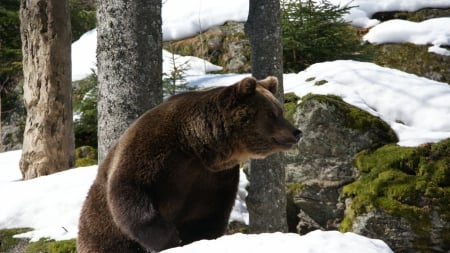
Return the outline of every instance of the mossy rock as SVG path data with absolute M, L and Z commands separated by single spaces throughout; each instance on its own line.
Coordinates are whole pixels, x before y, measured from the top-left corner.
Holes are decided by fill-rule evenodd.
M 409 73 L 424 77 L 441 82 L 450 83 L 450 68 L 442 66 L 450 66 L 450 57 L 428 52 L 429 45 L 417 45 L 406 43 L 400 43 L 398 44 L 385 44 L 374 46 L 375 52 L 373 62 L 381 66 L 397 69 Z
M 248 233 L 248 225 L 245 224 L 240 222 L 234 221 L 233 221 L 229 223 L 225 232 L 225 235 L 231 235 L 237 233 L 249 234 Z
M 301 99 L 294 93 L 288 93 L 284 94 L 284 107 L 285 115 L 284 115 L 287 120 L 293 124 L 294 124 L 294 120 L 293 116 L 295 112 L 298 102 Z
M 75 153 L 76 158 L 75 167 L 83 167 L 92 165 L 96 165 L 98 163 L 97 154 L 97 150 L 94 148 L 90 146 L 81 146 L 83 147 L 76 148 Z
M 354 164 L 362 174 L 360 179 L 344 187 L 342 193 L 344 198 L 350 198 L 352 202 L 341 225 L 341 231 L 351 231 L 354 226 L 355 217 L 361 216 L 373 210 L 379 210 L 389 215 L 406 220 L 412 229 L 414 248 L 429 252 L 434 252 L 431 248 L 440 247 L 446 250 L 450 250 L 450 203 L 450 138 L 434 144 L 428 144 L 417 147 L 402 147 L 395 145 L 387 145 L 372 152 L 363 150 L 355 159 Z M 380 234 L 378 238 L 388 240 L 393 238 L 383 238 L 384 234 Z M 379 228 L 389 230 L 389 224 L 382 224 L 387 228 Z M 440 242 L 438 246 L 434 245 L 436 241 Z
M 222 73 L 247 73 L 251 72 L 250 59 L 250 46 L 249 41 L 244 31 L 244 23 L 234 22 L 228 22 L 221 26 L 213 27 L 202 33 L 193 37 L 177 41 L 169 41 L 163 43 L 163 48 L 173 53 L 185 56 L 195 56 L 206 60 L 216 65 L 223 67 Z
M 28 232 L 32 230 L 33 229 L 27 228 L 18 228 L 16 229 L 8 229 L 0 230 L 0 252 L 13 252 L 19 248 L 23 248 L 27 246 L 23 245 L 28 243 L 28 239 L 23 239 L 15 238 L 12 236 L 19 234 Z
M 302 130 L 304 134 L 296 147 L 285 153 L 284 161 L 286 165 L 287 216 L 289 231 L 302 234 L 319 229 L 326 230 L 337 230 L 344 214 L 345 204 L 339 195 L 343 186 L 357 179 L 358 174 L 353 165 L 353 158 L 359 152 L 366 149 L 375 149 L 389 143 L 396 143 L 398 139 L 392 129 L 381 119 L 345 102 L 339 97 L 331 95 L 323 95 L 311 94 L 304 96 L 300 99 L 292 94 L 286 94 L 285 99 L 286 114 L 287 118 L 293 118 L 295 126 Z M 289 116 L 290 104 L 295 108 L 293 115 Z M 316 80 L 310 79 L 310 83 Z
M 374 132 L 379 142 L 374 139 L 374 143 L 372 145 L 372 149 L 388 143 L 397 142 L 398 138 L 395 133 L 386 122 L 385 122 L 378 117 L 374 116 L 363 110 L 344 102 L 341 97 L 333 95 L 328 95 L 308 94 L 302 98 L 301 107 L 308 106 L 308 101 L 314 100 L 320 103 L 327 105 L 328 109 L 327 110 L 332 112 L 344 125 L 344 127 L 358 131 L 362 134 L 365 134 Z
M 445 17 L 449 17 L 450 15 L 450 9 L 441 9 L 429 8 L 425 8 L 414 12 L 396 11 L 384 12 L 380 12 L 373 14 L 372 18 L 374 19 L 378 19 L 382 21 L 385 21 L 393 19 L 401 19 L 410 21 L 419 22 L 433 18 Z

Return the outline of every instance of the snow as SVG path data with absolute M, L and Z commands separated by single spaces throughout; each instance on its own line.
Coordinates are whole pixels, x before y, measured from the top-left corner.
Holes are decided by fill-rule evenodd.
M 167 253 L 188 253 L 211 252 L 223 253 L 236 252 L 272 252 L 295 253 L 309 253 L 332 252 L 336 253 L 343 252 L 388 253 L 392 252 L 385 243 L 379 240 L 371 240 L 365 237 L 352 233 L 342 233 L 335 231 L 330 231 L 326 232 L 317 230 L 309 233 L 303 236 L 297 234 L 267 233 L 256 235 L 235 234 L 222 237 L 216 240 L 205 240 L 182 247 L 174 248 L 162 252 Z
M 435 142 L 450 137 L 450 85 L 373 64 L 353 61 L 335 61 L 314 64 L 303 72 L 284 74 L 284 92 L 295 92 L 299 97 L 309 93 L 322 94 L 332 94 L 340 96 L 347 102 L 383 119 L 392 127 L 399 137 L 399 145 L 414 146 L 429 142 Z M 37 240 L 42 237 L 50 237 L 58 240 L 76 237 L 79 212 L 88 190 L 97 172 L 97 166 L 78 168 L 22 182 L 19 167 L 20 151 L 0 153 L 0 194 L 2 202 L 0 209 L 0 228 L 32 227 L 33 231 L 20 235 Z M 430 44 L 429 52 L 449 55 L 449 51 L 439 46 L 449 45 L 450 30 L 449 18 L 432 19 L 418 23 L 396 20 L 381 23 L 371 18 L 372 14 L 381 11 L 413 11 L 426 7 L 450 7 L 450 1 L 446 0 L 332 0 L 336 4 L 357 6 L 344 18 L 355 25 L 363 27 L 374 27 L 364 38 L 372 43 L 389 43 L 406 42 L 418 44 Z M 184 247 L 171 249 L 165 252 L 244 252 L 256 250 L 263 253 L 276 251 L 289 252 L 392 252 L 384 242 L 349 233 L 342 233 L 335 231 L 314 231 L 305 235 L 276 233 L 253 235 L 236 234 L 222 237 L 216 240 L 204 240 Z M 246 21 L 249 1 L 235 0 L 165 0 L 162 11 L 164 40 L 176 40 L 197 34 L 201 31 L 228 21 Z M 190 85 L 202 88 L 229 85 L 251 74 L 207 74 L 222 68 L 195 57 L 175 56 L 177 64 L 189 62 L 186 78 Z M 79 80 L 91 74 L 96 68 L 96 29 L 85 34 L 72 45 L 73 80 Z M 241 172 L 241 181 L 231 219 L 247 223 L 249 218 L 245 203 L 247 179 Z M 170 72 L 172 54 L 163 50 L 164 72 Z M 326 79 L 326 84 L 318 86 L 314 83 Z
M 211 27 L 221 25 L 228 21 L 244 22 L 247 18 L 248 12 L 248 1 L 238 0 L 188 0 L 163 0 L 162 17 L 162 21 L 163 41 L 170 41 L 193 36 Z
M 162 29 L 164 41 L 177 40 L 193 36 L 212 27 L 223 24 L 228 21 L 246 22 L 249 6 L 249 1 L 235 0 L 164 0 L 162 11 Z M 401 26 L 395 26 L 398 30 L 393 30 L 389 21 L 374 33 L 366 35 L 367 39 L 376 43 L 399 42 L 406 42 L 417 43 L 409 37 L 420 36 L 419 44 L 428 43 L 433 45 L 428 52 L 446 55 L 450 54 L 450 51 L 438 46 L 449 45 L 450 24 L 448 26 L 448 18 L 443 18 L 436 21 L 423 22 L 417 25 L 407 24 L 409 28 L 403 30 Z M 382 11 L 415 11 L 426 7 L 433 8 L 450 8 L 450 0 L 444 0 L 349 0 L 330 0 L 330 2 L 338 6 L 352 6 L 349 13 L 343 18 L 354 26 L 363 27 L 375 27 L 380 24 L 379 20 L 369 18 L 375 13 Z M 72 45 L 72 80 L 76 81 L 84 78 L 96 70 L 96 28 L 85 34 Z M 169 73 L 171 69 L 165 68 L 171 65 L 167 53 L 163 53 L 164 63 L 163 72 Z M 203 64 L 200 58 L 192 58 L 198 63 Z M 215 70 L 201 69 L 206 73 Z M 428 32 L 429 28 L 433 32 Z M 421 31 L 419 35 L 417 30 Z
M 446 0 L 329 0 L 329 2 L 334 4 L 338 6 L 348 6 L 355 7 L 349 10 L 351 11 L 343 18 L 349 22 L 353 25 L 359 27 L 371 27 L 376 25 L 380 23 L 380 21 L 376 19 L 371 19 L 372 15 L 379 12 L 400 11 L 404 11 L 413 12 L 425 8 L 446 8 L 450 7 L 450 1 Z
M 386 121 L 400 138 L 398 144 L 404 146 L 417 146 L 426 142 L 435 142 L 450 137 L 450 86 L 445 83 L 438 82 L 396 70 L 379 66 L 375 64 L 352 61 L 335 61 L 315 64 L 304 71 L 297 74 L 290 74 L 285 76 L 285 92 L 293 92 L 300 96 L 310 93 L 321 94 L 331 94 L 340 96 L 348 103 L 356 106 Z M 315 81 L 324 80 L 329 81 L 321 86 L 314 85 Z M 317 78 L 313 81 L 305 81 L 313 77 Z
M 394 43 L 405 43 L 407 42 L 419 45 L 425 45 L 432 44 L 432 52 L 445 55 L 450 55 L 450 51 L 444 48 L 440 48 L 441 45 L 450 45 L 450 18 L 435 18 L 419 22 L 414 22 L 396 19 L 387 21 L 380 24 L 371 29 L 364 37 L 363 39 L 368 41 L 373 44 Z
M 0 229 L 24 227 L 30 227 L 35 230 L 14 236 L 20 238 L 31 238 L 32 241 L 36 241 L 43 237 L 47 237 L 58 240 L 62 240 L 76 238 L 79 213 L 87 192 L 95 177 L 97 170 L 97 166 L 92 166 L 73 169 L 26 181 L 20 181 L 21 177 L 18 167 L 21 151 L 12 151 L 10 152 L 0 153 L 0 180 L 0 194 L 2 201 L 2 207 L 0 211 Z M 335 231 L 321 231 L 317 230 L 302 236 L 296 234 L 282 233 L 269 233 L 248 235 L 236 234 L 219 238 L 215 240 L 204 240 L 182 247 L 166 250 L 165 253 L 212 252 L 220 253 L 233 252 L 249 252 L 249 250 L 256 250 L 261 253 L 284 252 L 310 253 L 321 252 L 329 252 L 342 253 L 351 252 L 382 253 L 392 253 L 388 245 L 382 241 L 368 238 L 352 233 L 342 233 Z M 235 206 L 232 212 L 231 219 L 248 223 L 248 214 L 244 200 L 247 193 L 245 189 L 248 183 L 245 175 L 241 170 L 241 179 Z
M 80 80 L 88 76 L 97 70 L 96 63 L 96 41 L 97 33 L 96 29 L 93 29 L 82 35 L 79 40 L 75 41 L 72 45 L 72 80 L 75 81 Z M 191 56 L 183 56 L 175 55 L 175 62 L 176 66 L 186 63 L 188 68 L 186 74 L 193 75 L 203 75 L 209 72 L 222 70 L 222 67 L 214 65 L 209 62 L 199 58 Z M 163 49 L 163 72 L 169 74 L 173 68 L 172 55 L 173 54 Z

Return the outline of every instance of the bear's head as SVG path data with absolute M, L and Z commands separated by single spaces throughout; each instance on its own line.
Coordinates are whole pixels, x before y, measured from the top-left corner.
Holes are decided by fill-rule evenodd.
M 270 76 L 262 80 L 257 80 L 251 77 L 245 78 L 239 82 L 227 88 L 223 93 L 222 101 L 226 101 L 225 106 L 225 126 L 232 130 L 232 138 L 236 140 L 234 143 L 239 143 L 239 151 L 243 159 L 254 158 L 263 158 L 273 153 L 287 150 L 297 143 L 301 137 L 302 132 L 296 128 L 284 118 L 284 113 L 282 105 L 275 97 L 278 86 L 278 81 L 276 77 Z

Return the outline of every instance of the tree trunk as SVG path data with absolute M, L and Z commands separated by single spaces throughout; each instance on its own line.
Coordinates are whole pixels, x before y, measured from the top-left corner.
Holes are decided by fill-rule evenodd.
M 98 105 L 98 135 L 99 163 L 105 157 L 110 147 L 114 145 L 117 140 L 133 121 L 146 111 L 162 102 L 162 55 L 161 0 L 133 0 L 103 1 L 97 0 L 97 55 L 99 88 Z
M 68 0 L 21 0 L 20 10 L 24 81 L 24 98 L 27 115 L 20 168 L 24 179 L 29 179 L 71 168 L 74 164 L 74 139 L 73 135 L 71 95 L 72 90 L 71 83 L 71 32 Z
M 3 152 L 4 148 L 3 147 L 3 140 L 2 123 L 2 108 L 1 103 L 2 99 L 1 97 L 2 95 L 0 90 L 0 152 Z
M 250 218 L 249 228 L 252 233 L 273 232 L 278 231 L 287 232 L 286 208 L 285 171 L 282 162 L 282 154 L 276 154 L 270 156 L 263 160 L 251 160 L 250 165 L 250 179 L 249 194 L 247 198 L 247 202 Z M 269 75 L 277 76 L 280 84 L 277 95 L 277 97 L 283 104 L 283 83 L 281 28 L 280 5 L 279 0 L 250 0 L 249 16 L 245 28 L 246 33 L 249 38 L 251 49 L 251 53 L 252 75 L 258 79 L 262 79 Z

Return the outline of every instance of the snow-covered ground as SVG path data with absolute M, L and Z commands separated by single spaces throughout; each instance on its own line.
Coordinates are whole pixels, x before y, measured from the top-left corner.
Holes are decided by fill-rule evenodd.
M 371 29 L 364 37 L 364 40 L 366 40 L 373 44 L 394 43 L 403 43 L 407 42 L 419 45 L 432 45 L 428 51 L 438 54 L 450 56 L 450 51 L 440 46 L 445 45 L 450 45 L 450 29 L 442 29 L 450 27 L 450 18 L 435 18 L 433 19 L 427 20 L 420 22 L 414 22 L 396 19 L 387 21 L 380 24 Z
M 372 64 L 353 61 L 336 61 L 315 64 L 300 73 L 284 74 L 284 92 L 293 92 L 300 96 L 310 93 L 325 94 L 334 94 L 342 97 L 345 101 L 384 119 L 392 127 L 399 137 L 399 145 L 414 146 L 427 142 L 434 142 L 450 137 L 450 85 Z M 65 239 L 76 238 L 79 211 L 88 189 L 95 176 L 97 166 L 74 169 L 27 181 L 20 181 L 21 177 L 19 167 L 20 151 L 0 153 L 0 228 L 33 227 L 34 231 L 21 235 L 36 240 L 42 237 Z M 306 235 L 284 234 L 280 233 L 253 235 L 236 234 L 209 241 L 200 241 L 184 247 L 167 250 L 167 252 L 237 252 L 253 250 L 264 253 L 277 251 L 284 252 L 392 252 L 385 243 L 350 233 L 341 233 L 334 231 L 315 231 Z M 372 14 L 379 11 L 402 10 L 411 11 L 426 7 L 450 7 L 450 0 L 353 0 L 350 4 L 354 7 L 346 19 L 356 25 L 364 27 L 375 26 L 364 38 L 374 43 L 405 42 L 434 45 L 430 51 L 447 54 L 448 50 L 438 46 L 449 45 L 450 30 L 449 18 L 436 19 L 414 24 L 391 21 L 385 25 L 377 20 L 370 19 Z M 228 20 L 246 21 L 249 1 L 235 0 L 165 0 L 163 7 L 163 31 L 165 40 L 179 39 L 196 34 L 212 26 L 221 24 Z M 182 63 L 189 59 L 190 69 L 186 74 L 191 86 L 204 87 L 229 85 L 250 74 L 236 74 L 214 75 L 207 73 L 221 68 L 194 57 L 177 58 Z M 73 59 L 73 80 L 78 80 L 90 74 L 95 65 L 96 31 L 92 29 L 72 45 Z M 248 214 L 245 207 L 245 185 L 249 182 L 242 176 L 239 193 L 231 219 L 248 222 Z M 164 52 L 164 72 L 170 71 L 169 52 Z M 348 4 L 350 0 L 333 0 L 334 3 Z M 323 85 L 318 86 L 313 83 L 323 80 L 328 81 Z
M 97 170 L 97 166 L 78 168 L 26 181 L 20 181 L 21 176 L 18 164 L 21 151 L 12 151 L 0 154 L 0 193 L 2 204 L 0 211 L 0 229 L 8 228 L 29 227 L 34 228 L 33 231 L 15 236 L 30 238 L 35 241 L 43 237 L 48 237 L 58 240 L 71 239 L 76 237 L 78 220 L 80 209 L 90 185 L 94 180 Z M 255 235 L 248 235 L 238 234 L 222 237 L 216 240 L 203 240 L 184 247 L 176 248 L 164 251 L 170 253 L 193 252 L 197 253 L 208 252 L 224 253 L 229 252 L 249 252 L 249 250 L 255 250 L 261 253 L 286 252 L 306 253 L 325 252 L 345 253 L 350 252 L 381 253 L 393 253 L 383 241 L 371 239 L 351 233 L 342 233 L 335 231 L 315 231 L 303 236 L 295 234 L 271 233 Z M 244 200 L 246 193 L 245 187 L 248 182 L 242 171 L 238 197 L 230 219 L 248 223 L 248 214 Z

